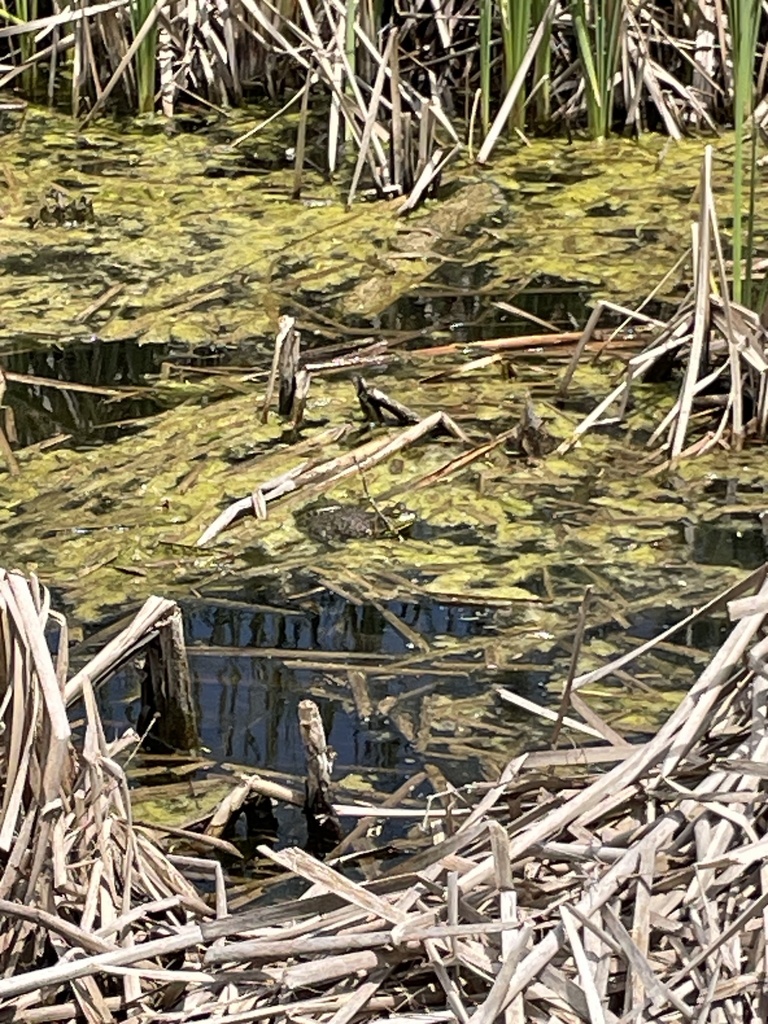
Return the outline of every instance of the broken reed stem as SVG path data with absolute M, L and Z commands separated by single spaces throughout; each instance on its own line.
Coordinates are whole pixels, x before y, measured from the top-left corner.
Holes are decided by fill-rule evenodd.
M 698 222 L 692 226 L 694 269 L 693 297 L 686 299 L 648 348 L 630 359 L 624 380 L 584 419 L 558 449 L 559 454 L 565 453 L 590 429 L 602 421 L 604 414 L 618 401 L 617 419 L 623 420 L 628 406 L 631 385 L 646 374 L 653 364 L 677 351 L 677 357 L 684 365 L 683 380 L 677 400 L 651 434 L 646 446 L 652 448 L 665 436 L 669 460 L 651 471 L 655 474 L 675 464 L 677 460 L 705 453 L 717 445 L 740 450 L 748 433 L 763 438 L 768 417 L 768 361 L 763 326 L 757 313 L 731 300 L 712 184 L 712 146 L 706 147 L 700 177 Z M 691 441 L 692 428 L 703 416 L 693 414 L 696 397 L 712 391 L 720 379 L 729 380 L 724 409 L 717 425 L 703 436 Z M 587 339 L 597 323 L 598 306 L 593 311 L 560 386 L 567 389 Z M 713 290 L 711 279 L 713 250 L 716 261 L 719 290 Z M 754 412 L 749 424 L 745 420 L 745 410 L 751 401 Z
M 268 504 L 296 491 L 313 487 L 325 489 L 338 480 L 378 464 L 397 452 L 436 431 L 445 431 L 466 444 L 470 440 L 460 427 L 445 413 L 437 411 L 396 435 L 383 441 L 375 439 L 337 458 L 303 463 L 281 475 L 264 483 L 250 495 L 231 504 L 209 525 L 197 541 L 197 546 L 204 546 L 241 517 L 252 514 L 262 518 L 266 517 Z
M 590 584 L 586 589 L 580 605 L 568 672 L 555 724 L 549 744 L 555 749 L 560 734 L 566 709 L 570 702 L 571 692 L 575 676 L 584 635 L 589 607 L 593 588 Z
M 298 366 L 300 346 L 300 339 L 295 318 L 284 314 L 279 318 L 271 368 L 268 380 L 261 412 L 261 422 L 266 423 L 276 387 L 279 391 L 279 415 L 286 416 L 290 414 L 295 390 L 295 378 Z
M 305 753 L 307 771 L 305 787 L 305 810 L 308 820 L 316 822 L 322 830 L 331 829 L 336 835 L 336 841 L 341 838 L 341 828 L 332 804 L 332 786 L 331 777 L 335 754 L 326 742 L 325 730 L 317 703 L 310 700 L 302 700 L 298 706 L 299 729 Z

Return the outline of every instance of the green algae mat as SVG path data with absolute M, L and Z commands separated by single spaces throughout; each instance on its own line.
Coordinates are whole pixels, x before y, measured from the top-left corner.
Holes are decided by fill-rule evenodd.
M 415 536 L 360 538 L 336 545 L 314 542 L 297 525 L 293 512 L 310 500 L 302 491 L 270 504 L 267 519 L 244 518 L 201 549 L 196 541 L 224 506 L 306 461 L 342 455 L 368 438 L 351 379 L 319 379 L 312 384 L 301 438 L 292 436 L 274 414 L 262 425 L 259 414 L 264 384 L 234 380 L 247 393 L 202 404 L 198 396 L 145 421 L 140 431 L 91 450 L 33 447 L 18 453 L 19 475 L 0 471 L 5 501 L 0 512 L 0 536 L 7 560 L 64 588 L 81 620 L 92 620 L 152 591 L 174 596 L 221 575 L 270 574 L 313 564 L 327 573 L 394 571 L 417 580 L 427 593 L 471 601 L 519 604 L 519 620 L 547 630 L 555 626 L 566 595 L 575 598 L 589 581 L 602 580 L 607 594 L 620 593 L 627 606 L 646 595 L 655 573 L 666 573 L 683 594 L 710 583 L 717 588 L 734 575 L 720 565 L 709 570 L 690 554 L 697 523 L 743 517 L 746 529 L 758 529 L 762 488 L 754 495 L 758 450 L 735 456 L 715 456 L 685 465 L 663 480 L 651 475 L 656 461 L 629 435 L 590 434 L 569 454 L 530 461 L 502 444 L 465 469 L 436 482 L 425 481 L 468 447 L 450 438 L 428 436 L 386 462 L 334 484 L 327 497 L 361 506 L 403 501 L 422 524 Z M 515 427 L 527 394 L 544 392 L 558 370 L 557 363 L 518 358 L 515 383 L 503 379 L 496 364 L 437 383 L 419 383 L 423 362 L 403 356 L 400 366 L 386 370 L 386 385 L 423 416 L 441 409 L 463 424 L 472 444 L 481 445 Z M 581 413 L 559 409 L 544 398 L 537 405 L 554 437 L 568 437 Z M 610 377 L 606 371 L 586 367 L 573 404 L 584 407 Z M 672 395 L 642 388 L 644 406 L 630 420 L 639 432 L 653 409 L 663 409 Z M 334 442 L 328 428 L 346 424 L 350 432 Z M 732 482 L 723 494 L 706 483 L 722 477 Z M 398 429 L 376 428 L 373 436 L 395 435 Z M 221 378 L 208 385 L 221 391 Z
M 300 199 L 292 199 L 293 175 L 285 154 L 294 129 L 290 119 L 239 146 L 232 145 L 255 118 L 242 111 L 201 123 L 146 121 L 123 125 L 104 122 L 77 133 L 70 120 L 32 109 L 20 127 L 4 136 L 0 164 L 0 260 L 3 300 L 0 349 L 90 336 L 198 343 L 217 339 L 235 344 L 273 332 L 278 314 L 288 306 L 322 320 L 372 322 L 395 301 L 441 270 L 460 286 L 510 294 L 536 274 L 583 283 L 589 294 L 620 300 L 642 296 L 673 268 L 687 247 L 702 144 L 694 139 L 673 147 L 651 137 L 638 142 L 613 141 L 602 144 L 539 141 L 499 155 L 489 169 L 454 165 L 437 201 L 430 201 L 406 220 L 397 216 L 396 203 L 369 200 L 345 210 L 343 183 L 328 183 L 317 173 L 309 173 Z M 86 223 L 49 223 L 44 214 L 53 193 L 68 207 L 88 203 L 94 214 Z M 722 142 L 718 184 L 728 186 L 728 143 Z
M 671 148 L 654 139 L 602 144 L 536 142 L 501 155 L 488 170 L 457 165 L 444 183 L 442 197 L 402 220 L 394 204 L 370 199 L 345 210 L 341 185 L 311 175 L 300 199 L 291 199 L 292 174 L 284 159 L 285 131 L 232 148 L 253 117 L 244 112 L 174 136 L 153 120 L 134 127 L 100 124 L 78 135 L 66 121 L 32 110 L 21 128 L 6 137 L 0 161 L 0 257 L 3 303 L 0 355 L 98 337 L 108 343 L 221 343 L 249 354 L 252 372 L 222 368 L 214 375 L 181 372 L 145 382 L 161 411 L 138 416 L 108 444 L 44 443 L 17 450 L 18 475 L 0 465 L 0 563 L 42 576 L 81 625 L 123 612 L 153 592 L 177 598 L 308 571 L 330 587 L 385 601 L 402 595 L 497 610 L 498 637 L 486 654 L 488 670 L 503 673 L 570 632 L 586 586 L 594 587 L 596 622 L 624 625 L 639 608 L 676 614 L 727 586 L 764 558 L 760 450 L 714 454 L 661 477 L 642 442 L 673 398 L 665 388 L 640 387 L 628 426 L 589 435 L 567 455 L 528 460 L 507 443 L 494 446 L 464 469 L 433 480 L 461 452 L 493 441 L 516 426 L 529 394 L 553 437 L 565 438 L 623 370 L 618 359 L 580 366 L 568 403 L 555 398 L 565 362 L 551 352 L 507 358 L 459 372 L 477 351 L 427 359 L 399 350 L 365 375 L 422 415 L 445 411 L 468 433 L 468 445 L 433 435 L 331 488 L 328 499 L 365 508 L 403 503 L 419 525 L 409 533 L 322 544 L 308 536 L 295 513 L 318 495 L 300 493 L 271 505 L 266 519 L 246 518 L 202 548 L 196 541 L 225 506 L 306 460 L 340 456 L 371 436 L 360 415 L 351 371 L 312 380 L 303 429 L 295 436 L 275 417 L 259 422 L 270 349 L 280 312 L 297 313 L 310 343 L 313 323 L 333 338 L 351 330 L 381 338 L 389 310 L 437 282 L 481 304 L 516 293 L 524 282 L 540 277 L 578 282 L 585 295 L 631 302 L 672 271 L 662 294 L 672 298 L 685 273 L 680 258 L 688 244 L 701 146 L 696 140 Z M 55 189 L 71 201 L 90 199 L 94 219 L 69 225 L 41 216 Z M 586 671 L 607 656 L 599 631 L 585 644 L 581 664 Z M 45 389 L 10 382 L 6 403 L 25 388 L 25 402 L 46 409 Z M 661 667 L 665 690 L 688 683 L 695 650 L 679 671 Z M 392 335 L 425 333 L 413 312 Z M 720 187 L 727 186 L 727 142 L 722 142 Z M 424 343 L 454 340 L 449 327 Z M 642 687 L 636 714 L 648 713 Z M 397 432 L 375 427 L 374 438 Z
M 34 572 L 58 590 L 76 624 L 117 616 L 154 593 L 183 599 L 191 594 L 234 593 L 246 585 L 286 588 L 296 573 L 338 593 L 386 606 L 391 601 L 434 602 L 495 610 L 495 635 L 480 642 L 441 636 L 427 645 L 426 659 L 484 651 L 482 663 L 473 654 L 465 669 L 502 678 L 534 668 L 540 655 L 559 679 L 567 673 L 567 644 L 585 588 L 593 587 L 592 630 L 578 662 L 584 672 L 605 662 L 627 625 L 645 616 L 664 624 L 736 581 L 765 557 L 761 520 L 764 503 L 758 449 L 686 463 L 663 478 L 653 475 L 656 462 L 640 444 L 650 411 L 660 416 L 673 395 L 642 387 L 627 431 L 591 434 L 566 455 L 529 460 L 508 444 L 499 444 L 459 472 L 431 480 L 460 454 L 512 430 L 530 392 L 553 437 L 567 437 L 618 366 L 581 369 L 569 406 L 561 410 L 547 395 L 563 362 L 518 357 L 514 382 L 502 378 L 497 363 L 437 383 L 423 381 L 424 360 L 406 357 L 382 374 L 381 384 L 423 415 L 442 409 L 462 424 L 470 442 L 429 435 L 386 461 L 333 485 L 324 498 L 365 508 L 403 503 L 417 518 L 413 532 L 322 543 L 301 529 L 299 511 L 318 497 L 300 492 L 270 504 L 267 519 L 243 518 L 202 548 L 196 541 L 226 505 L 304 462 L 342 455 L 369 438 L 351 379 L 318 379 L 311 385 L 304 430 L 297 438 L 272 414 L 267 425 L 259 422 L 263 383 L 232 378 L 246 393 L 203 403 L 199 395 L 145 421 L 140 431 L 92 450 L 33 447 L 18 453 L 19 475 L 0 472 L 4 500 L 0 516 L 0 546 L 5 564 Z M 701 660 L 695 641 L 662 659 L 651 673 L 620 694 L 621 713 L 610 718 L 616 727 L 638 728 L 666 712 Z M 481 717 L 496 722 L 493 689 L 485 687 L 482 698 L 430 697 L 431 721 L 452 720 L 459 733 L 476 737 Z M 474 754 L 494 765 L 508 755 L 511 734 L 497 727 Z M 609 709 L 618 699 L 610 687 L 588 694 L 595 707 Z M 383 440 L 403 428 L 379 428 L 372 435 Z M 444 371 L 458 361 L 453 357 L 438 362 Z M 344 423 L 348 433 L 332 440 Z

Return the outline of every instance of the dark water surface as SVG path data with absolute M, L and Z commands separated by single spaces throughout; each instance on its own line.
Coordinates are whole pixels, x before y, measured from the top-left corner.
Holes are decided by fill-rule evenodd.
M 525 640 L 525 666 L 493 667 L 493 646 L 510 625 L 496 605 L 449 603 L 427 598 L 383 601 L 384 609 L 407 627 L 404 633 L 384 617 L 381 604 L 347 600 L 308 577 L 282 591 L 241 584 L 231 577 L 208 588 L 210 597 L 182 599 L 194 690 L 199 712 L 201 749 L 218 761 L 300 776 L 304 757 L 297 726 L 297 703 L 309 695 L 318 700 L 330 741 L 338 756 L 337 775 L 362 774 L 377 791 L 388 791 L 425 764 L 437 764 L 454 785 L 488 775 L 483 746 L 487 739 L 499 764 L 523 745 L 547 742 L 547 727 L 517 709 L 501 705 L 494 710 L 508 737 L 487 735 L 489 691 L 500 683 L 540 705 L 557 702 L 548 684 L 563 679 L 569 651 L 553 634 L 543 633 L 540 642 Z M 251 368 L 268 357 L 253 349 L 141 345 L 134 341 L 107 343 L 95 339 L 48 350 L 37 348 L 5 357 L 7 370 L 104 387 L 129 386 L 145 389 L 147 394 L 115 402 L 98 395 L 19 387 L 8 391 L 20 439 L 28 444 L 60 432 L 70 433 L 74 445 L 98 446 L 140 426 L 161 407 L 150 386 L 165 367 L 193 368 L 197 374 L 224 366 Z M 429 337 L 426 327 L 465 342 L 538 330 L 521 317 L 497 307 L 493 295 L 443 291 L 430 294 L 428 287 L 403 297 L 380 319 L 392 329 Z M 680 522 L 678 539 L 689 570 L 697 565 L 752 569 L 766 559 L 766 541 L 759 517 L 749 513 L 721 517 L 712 522 Z M 588 522 L 602 493 L 599 468 L 593 480 L 553 488 L 545 483 L 531 488 L 543 532 L 570 518 Z M 685 612 L 675 602 L 629 609 L 627 630 L 597 611 L 588 637 L 612 645 L 648 639 L 680 619 Z M 571 330 L 583 305 L 582 291 L 555 281 L 536 284 L 516 297 L 516 304 L 560 329 Z M 128 666 L 99 695 L 105 723 L 117 732 L 140 719 L 139 674 Z M 665 653 L 671 675 L 691 667 L 690 650 L 712 650 L 721 642 L 727 624 L 720 618 L 699 623 L 680 639 L 681 654 Z M 463 700 L 477 706 L 477 735 L 454 735 L 449 703 Z M 425 696 L 446 701 L 445 721 L 430 725 L 428 740 L 419 735 Z M 364 672 L 370 707 L 364 716 L 352 698 L 347 673 L 357 668 Z M 744 490 L 736 479 L 709 488 L 718 503 L 734 505 Z M 555 589 L 584 580 L 566 564 L 553 575 Z M 474 528 L 451 532 L 454 544 L 488 543 Z M 440 647 L 448 641 L 464 645 L 447 670 L 441 664 Z M 525 583 L 532 595 L 545 596 L 546 590 L 534 569 Z M 414 535 L 424 541 L 441 534 L 423 523 Z M 418 636 L 431 651 L 419 656 L 406 631 Z M 313 652 L 339 655 L 329 665 L 313 658 Z M 518 548 L 535 555 L 540 541 L 536 538 Z M 640 713 L 630 732 L 643 731 L 648 720 Z M 498 551 L 499 572 L 503 572 L 507 556 Z M 453 750 L 453 739 L 460 739 L 461 754 Z M 393 699 L 399 715 L 389 714 Z M 415 658 L 405 673 L 402 663 Z
M 192 370 L 202 377 L 207 369 L 227 368 L 264 369 L 269 366 L 271 339 L 265 338 L 238 345 L 213 340 L 195 344 L 142 342 L 131 337 L 108 343 L 94 334 L 86 339 L 44 346 L 18 339 L 13 349 L 2 357 L 3 368 L 10 373 L 35 377 L 39 382 L 8 381 L 6 402 L 13 412 L 18 445 L 23 447 L 62 433 L 69 435 L 74 446 L 108 443 L 141 426 L 139 422 L 173 403 L 189 400 L 189 393 L 182 388 L 174 395 L 152 386 L 163 375 Z M 435 336 L 462 343 L 539 333 L 547 328 L 499 305 L 508 292 L 477 292 L 472 286 L 475 275 L 465 274 L 451 286 L 436 273 L 422 286 L 410 291 L 367 325 L 374 337 L 391 337 L 393 332 L 408 335 L 411 348 L 426 344 Z M 573 331 L 583 316 L 587 287 L 555 280 L 539 280 L 514 295 L 514 306 L 562 331 Z M 43 380 L 127 391 L 126 396 L 60 389 L 44 386 Z M 305 352 L 326 345 L 326 338 L 307 335 L 304 341 Z

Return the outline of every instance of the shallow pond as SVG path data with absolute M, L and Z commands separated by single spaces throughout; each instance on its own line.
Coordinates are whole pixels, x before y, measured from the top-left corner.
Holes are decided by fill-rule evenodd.
M 433 786 L 493 775 L 523 746 L 547 741 L 551 726 L 498 700 L 498 683 L 541 703 L 556 701 L 567 669 L 578 607 L 588 585 L 595 591 L 580 668 L 589 669 L 664 628 L 765 560 L 761 452 L 719 453 L 660 476 L 644 439 L 673 400 L 670 386 L 640 388 L 626 426 L 589 435 L 566 455 L 529 460 L 508 440 L 491 446 L 463 470 L 450 467 L 466 446 L 434 436 L 333 487 L 329 498 L 365 509 L 403 502 L 417 521 L 407 534 L 324 543 L 308 535 L 293 514 L 318 495 L 302 492 L 276 504 L 265 521 L 246 519 L 202 549 L 195 541 L 223 506 L 304 460 L 340 456 L 367 438 L 349 368 L 319 370 L 313 378 L 302 431 L 294 434 L 272 414 L 265 425 L 259 416 L 278 313 L 294 312 L 316 361 L 378 341 L 362 372 L 422 415 L 441 410 L 456 419 L 477 447 L 509 434 L 529 394 L 553 437 L 565 439 L 622 370 L 622 351 L 583 360 L 566 401 L 557 397 L 569 349 L 505 354 L 474 365 L 473 341 L 542 331 L 531 315 L 566 331 L 585 322 L 587 302 L 601 295 L 629 303 L 673 268 L 687 243 L 701 145 L 540 143 L 504 154 L 489 170 L 457 166 L 445 182 L 443 198 L 403 221 L 391 204 L 369 200 L 344 211 L 341 187 L 311 176 L 301 200 L 291 200 L 285 132 L 234 150 L 230 142 L 251 123 L 243 112 L 172 136 L 155 121 L 136 129 L 96 125 L 80 136 L 46 114 L 31 112 L 22 130 L 6 138 L 0 252 L 4 273 L 0 359 L 10 378 L 5 400 L 14 413 L 18 476 L 0 466 L 0 563 L 39 573 L 73 620 L 75 639 L 129 611 L 153 592 L 179 598 L 184 608 L 204 746 L 213 760 L 293 772 L 300 764 L 295 704 L 307 693 L 318 696 L 348 789 L 392 789 L 417 766 L 429 769 Z M 717 618 L 697 625 L 620 682 L 591 691 L 588 699 L 622 735 L 650 729 L 674 703 L 726 626 Z M 95 221 L 70 227 L 39 222 L 52 187 L 92 199 Z M 117 728 L 136 718 L 136 679 L 128 668 L 103 695 L 105 717 Z M 657 299 L 673 302 L 685 273 L 679 269 Z M 99 388 L 76 391 L 52 387 L 38 378 Z M 423 350 L 458 342 L 451 353 Z

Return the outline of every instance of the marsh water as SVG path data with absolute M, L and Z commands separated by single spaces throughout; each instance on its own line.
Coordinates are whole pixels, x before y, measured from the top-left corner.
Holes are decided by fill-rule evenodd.
M 502 154 L 490 168 L 456 167 L 443 183 L 441 198 L 402 220 L 392 204 L 366 197 L 347 212 L 343 184 L 311 172 L 297 200 L 287 159 L 291 123 L 233 146 L 255 113 L 98 125 L 78 134 L 67 121 L 34 110 L 4 138 L 0 238 L 3 303 L 0 349 L 19 475 L 0 465 L 0 564 L 37 572 L 73 623 L 73 660 L 86 656 L 90 634 L 129 614 L 152 592 L 179 599 L 183 607 L 201 723 L 200 747 L 212 761 L 290 774 L 302 770 L 295 706 L 307 694 L 318 699 L 338 760 L 337 775 L 348 792 L 394 789 L 408 774 L 425 767 L 433 786 L 492 776 L 522 747 L 547 742 L 547 724 L 497 699 L 499 683 L 541 704 L 556 703 L 567 669 L 578 607 L 588 585 L 595 594 L 580 667 L 588 669 L 658 632 L 766 559 L 761 450 L 713 454 L 660 475 L 646 439 L 673 401 L 674 383 L 638 388 L 626 422 L 588 435 L 567 454 L 531 460 L 503 442 L 462 472 L 443 472 L 462 448 L 446 437 L 431 438 L 334 487 L 327 498 L 362 507 L 402 501 L 418 524 L 408 534 L 318 544 L 293 517 L 307 497 L 281 502 L 264 522 L 248 518 L 203 549 L 195 541 L 223 506 L 305 459 L 340 454 L 369 437 L 357 404 L 351 369 L 322 370 L 313 377 L 303 429 L 293 434 L 273 413 L 264 425 L 259 418 L 278 315 L 298 316 L 305 348 L 319 362 L 356 349 L 368 352 L 362 373 L 423 415 L 445 410 L 479 446 L 512 430 L 529 395 L 553 437 L 564 439 L 613 384 L 625 365 L 621 349 L 587 353 L 565 399 L 557 391 L 572 349 L 512 350 L 481 362 L 472 342 L 582 327 L 595 299 L 634 303 L 662 281 L 650 312 L 666 312 L 684 293 L 688 242 L 702 142 L 536 142 Z M 717 617 L 696 624 L 623 681 L 591 690 L 589 702 L 627 737 L 655 727 L 728 627 Z M 130 666 L 100 695 L 105 719 L 118 731 L 138 716 L 136 671 Z M 93 220 L 51 223 L 45 205 L 73 203 L 84 195 L 92 204 Z M 718 147 L 719 189 L 728 190 L 728 140 Z M 80 391 L 50 387 L 41 379 L 85 385 Z

